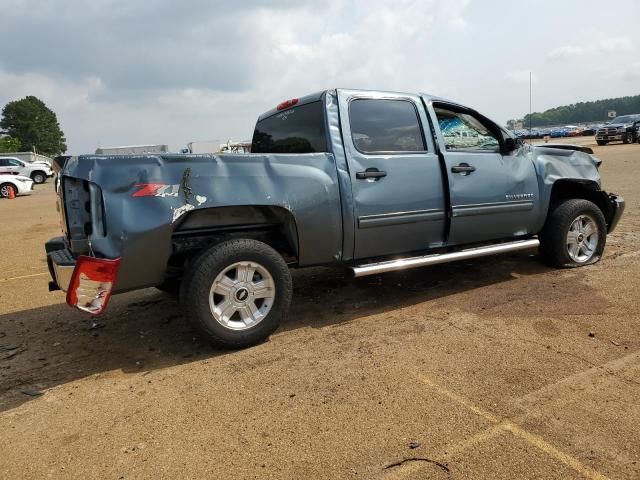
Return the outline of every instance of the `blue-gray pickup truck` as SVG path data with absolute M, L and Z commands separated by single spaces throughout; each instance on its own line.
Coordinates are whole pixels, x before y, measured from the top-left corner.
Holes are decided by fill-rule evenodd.
M 216 345 L 234 348 L 256 344 L 274 332 L 289 309 L 293 289 L 289 268 L 322 265 L 342 265 L 361 276 L 538 247 L 542 260 L 555 267 L 575 267 L 596 263 L 603 254 L 607 234 L 614 229 L 625 207 L 622 197 L 602 191 L 598 168 L 601 163 L 588 148 L 569 145 L 525 145 L 496 123 L 468 107 L 430 95 L 337 89 L 285 101 L 258 118 L 249 154 L 199 155 L 178 154 L 112 155 L 84 155 L 58 158 L 55 162 L 58 203 L 63 234 L 45 243 L 53 290 L 63 289 L 69 304 L 94 315 L 103 313 L 111 294 L 154 286 L 177 293 L 186 315 L 198 331 Z

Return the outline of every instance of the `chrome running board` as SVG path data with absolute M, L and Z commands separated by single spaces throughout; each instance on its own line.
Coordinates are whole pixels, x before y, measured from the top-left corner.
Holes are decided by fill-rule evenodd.
M 426 255 L 427 256 L 413 257 L 355 266 L 351 267 L 355 277 L 359 277 L 393 271 L 407 269 L 456 261 L 502 253 L 506 253 L 538 247 L 540 243 L 538 239 L 529 239 L 473 248 L 450 253 Z

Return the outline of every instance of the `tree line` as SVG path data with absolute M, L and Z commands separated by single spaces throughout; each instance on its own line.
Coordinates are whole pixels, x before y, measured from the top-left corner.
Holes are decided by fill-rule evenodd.
M 25 98 L 7 103 L 2 110 L 0 121 L 0 153 L 24 151 L 31 151 L 53 157 L 67 151 L 66 140 L 58 122 L 56 114 L 50 109 L 41 100 L 34 96 L 27 96 Z
M 577 103 L 553 108 L 542 112 L 535 112 L 524 116 L 523 121 L 524 126 L 540 127 L 545 126 L 592 122 L 603 122 L 608 120 L 607 115 L 608 111 L 615 111 L 617 115 L 622 115 L 640 113 L 640 95 L 630 96 Z

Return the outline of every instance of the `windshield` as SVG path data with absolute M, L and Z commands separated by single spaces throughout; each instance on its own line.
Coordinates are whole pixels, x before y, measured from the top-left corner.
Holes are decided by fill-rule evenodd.
M 327 152 L 327 145 L 323 106 L 321 102 L 314 102 L 285 110 L 259 121 L 256 126 L 253 137 L 251 151 L 253 153 L 304 153 Z
M 624 115 L 626 116 L 622 116 L 614 118 L 611 122 L 613 124 L 622 124 L 633 123 L 635 120 L 636 116 L 632 115 Z

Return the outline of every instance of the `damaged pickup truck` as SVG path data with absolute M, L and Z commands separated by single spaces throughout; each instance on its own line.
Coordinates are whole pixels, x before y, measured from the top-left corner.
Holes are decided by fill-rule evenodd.
M 56 159 L 56 185 L 63 235 L 45 243 L 52 280 L 49 288 L 66 290 L 68 304 L 95 315 L 103 312 L 112 294 L 153 286 L 177 292 L 185 313 L 197 330 L 215 344 L 234 348 L 252 345 L 268 337 L 287 314 L 292 294 L 291 266 L 342 265 L 352 271 L 355 277 L 538 247 L 542 260 L 558 268 L 591 265 L 602 257 L 607 234 L 613 231 L 625 208 L 622 197 L 602 191 L 598 168 L 601 163 L 588 148 L 566 145 L 524 145 L 500 126 L 471 108 L 430 95 L 334 89 L 286 101 L 258 118 L 250 154 L 213 155 L 153 154 L 135 156 L 83 155 Z

